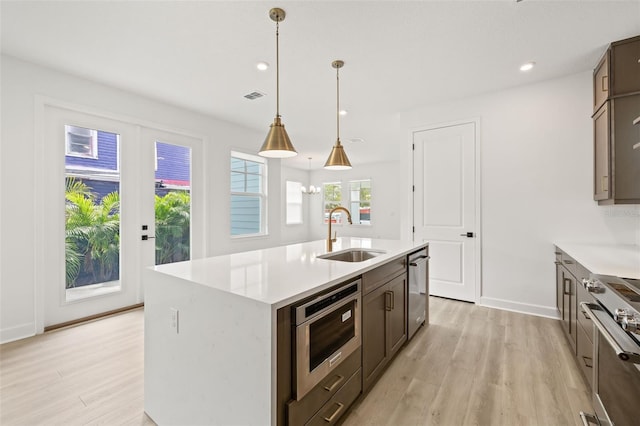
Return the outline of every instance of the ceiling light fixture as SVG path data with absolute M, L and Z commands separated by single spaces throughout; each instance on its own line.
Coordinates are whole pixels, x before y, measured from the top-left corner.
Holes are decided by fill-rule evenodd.
M 285 19 L 285 10 L 278 8 L 272 8 L 269 13 L 270 18 L 276 22 L 276 116 L 267 136 L 259 152 L 260 156 L 271 158 L 286 158 L 295 156 L 297 153 L 290 140 L 284 126 L 281 121 L 281 117 L 279 113 L 279 23 Z
M 267 62 L 261 61 L 256 64 L 256 68 L 261 71 L 264 71 L 268 69 L 269 68 L 269 64 Z
M 535 62 L 531 61 L 532 62 L 528 62 L 520 66 L 520 71 L 521 71 L 525 72 L 530 70 L 535 66 Z
M 332 67 L 336 69 L 337 95 L 337 107 L 336 111 L 337 123 L 337 139 L 335 144 L 332 149 L 328 159 L 324 166 L 325 169 L 332 170 L 347 170 L 353 168 L 348 158 L 340 141 L 339 128 L 340 118 L 339 95 L 339 69 L 344 66 L 344 61 L 340 60 L 336 60 L 331 63 Z
M 316 195 L 320 193 L 321 191 L 321 187 L 317 187 L 313 185 L 310 185 L 308 189 L 304 186 L 301 187 L 301 191 L 303 194 L 312 195 Z M 310 171 L 312 157 L 308 157 L 309 164 L 308 169 L 309 173 Z

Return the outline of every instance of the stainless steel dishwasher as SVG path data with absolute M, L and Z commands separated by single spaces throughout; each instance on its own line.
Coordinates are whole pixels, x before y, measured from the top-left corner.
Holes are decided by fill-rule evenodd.
M 409 278 L 408 307 L 408 339 L 411 339 L 421 325 L 428 321 L 428 249 L 426 248 L 408 255 L 408 274 Z

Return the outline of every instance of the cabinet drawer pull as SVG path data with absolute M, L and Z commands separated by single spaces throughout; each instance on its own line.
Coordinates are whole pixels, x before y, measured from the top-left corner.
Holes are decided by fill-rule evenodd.
M 563 278 L 563 293 L 566 295 L 571 295 L 571 290 L 567 291 L 566 288 L 566 283 L 569 282 L 569 287 L 570 289 L 571 280 L 567 278 Z
M 602 192 L 608 192 L 608 176 L 602 176 L 601 179 L 601 188 Z
M 585 311 L 581 310 L 581 312 L 583 315 L 585 319 L 590 320 L 591 320 L 591 319 Z
M 325 385 L 323 388 L 327 391 L 330 392 L 334 389 L 344 380 L 344 376 L 340 375 L 336 375 L 334 380 L 333 383 Z
M 574 262 L 570 260 L 564 260 L 563 262 L 566 264 L 573 264 Z
M 385 291 L 385 310 L 387 311 L 391 311 L 392 309 L 392 304 L 391 298 L 393 293 L 390 291 Z
M 324 417 L 324 420 L 329 423 L 333 422 L 333 421 L 336 417 L 342 410 L 344 408 L 344 404 L 337 402 L 336 401 L 337 408 L 333 413 L 332 415 L 328 417 Z
M 582 356 L 583 362 L 585 366 L 585 367 L 589 368 L 593 368 L 592 358 L 584 356 Z
M 608 82 L 608 76 L 606 75 L 601 77 L 601 90 L 605 92 L 609 91 L 608 90 L 607 84 L 605 82 L 606 79 Z
M 557 265 L 561 265 L 563 263 L 559 261 L 557 261 L 553 262 Z

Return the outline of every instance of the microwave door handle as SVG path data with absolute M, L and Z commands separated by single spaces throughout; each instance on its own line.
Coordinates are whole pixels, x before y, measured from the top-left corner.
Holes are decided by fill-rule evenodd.
M 581 302 L 580 305 L 583 311 L 588 314 L 596 327 L 616 353 L 617 357 L 623 361 L 629 361 L 635 364 L 640 364 L 640 354 L 636 354 L 631 350 L 625 350 L 617 340 L 604 322 L 601 320 L 596 312 L 603 312 L 598 309 L 594 309 L 598 306 L 585 302 Z M 604 315 L 609 315 L 605 313 Z M 619 331 L 623 333 L 622 330 Z

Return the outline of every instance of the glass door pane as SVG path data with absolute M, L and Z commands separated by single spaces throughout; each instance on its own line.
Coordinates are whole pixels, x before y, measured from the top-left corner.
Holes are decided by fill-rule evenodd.
M 68 124 L 64 126 L 65 182 L 65 289 L 66 302 L 121 291 L 120 274 L 120 169 L 119 150 L 120 136 L 115 133 Z
M 191 148 L 164 142 L 155 141 L 155 201 L 154 205 L 155 213 L 155 265 L 190 260 L 191 254 Z

